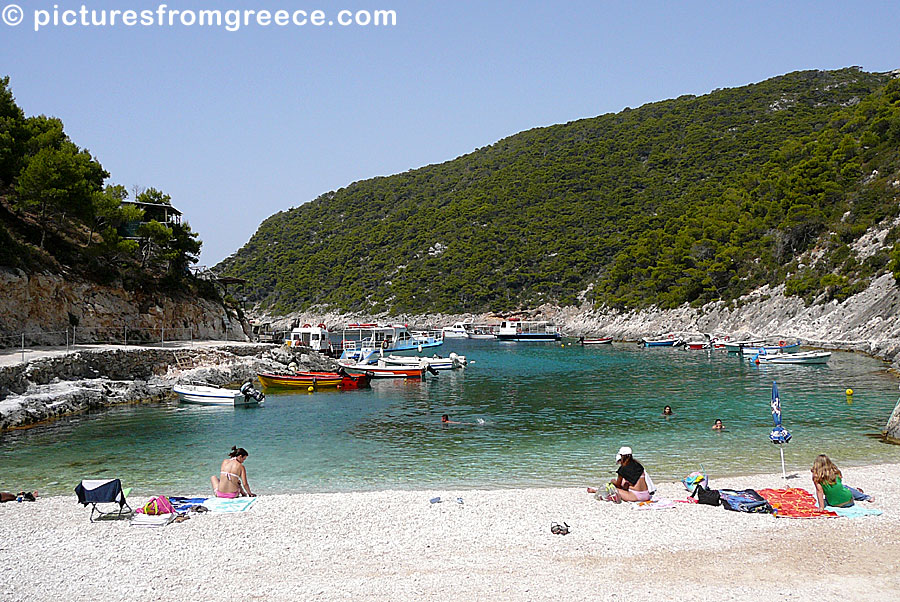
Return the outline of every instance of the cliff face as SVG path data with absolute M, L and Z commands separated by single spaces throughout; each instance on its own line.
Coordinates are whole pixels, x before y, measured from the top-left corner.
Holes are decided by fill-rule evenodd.
M 26 332 L 27 344 L 66 344 L 66 329 L 76 326 L 78 342 L 114 341 L 121 342 L 127 326 L 129 341 L 158 341 L 163 336 L 168 340 L 209 339 L 246 340 L 240 321 L 220 304 L 191 296 L 133 292 L 82 281 L 74 281 L 50 274 L 27 274 L 23 271 L 0 268 L 0 347 L 13 347 L 19 344 L 17 337 Z

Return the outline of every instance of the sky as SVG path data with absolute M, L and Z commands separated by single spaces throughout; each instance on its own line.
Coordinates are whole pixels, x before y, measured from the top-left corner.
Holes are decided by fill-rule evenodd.
M 8 74 L 15 98 L 27 115 L 45 114 L 61 118 L 72 141 L 90 151 L 111 175 L 109 183 L 160 189 L 169 195 L 203 241 L 200 265 L 212 266 L 244 245 L 264 219 L 356 181 L 446 161 L 523 130 L 590 117 L 669 98 L 748 84 L 796 70 L 857 66 L 876 73 L 900 68 L 896 2 L 879 2 L 579 1 L 564 2 L 508 1 L 316 0 L 168 1 L 161 9 L 183 11 L 186 15 L 164 13 L 164 26 L 158 24 L 159 1 L 0 0 L 0 76 Z M 288 25 L 250 23 L 233 30 L 182 24 L 203 9 L 287 12 Z M 54 11 L 79 10 L 152 10 L 153 25 L 88 25 L 52 25 Z M 376 10 L 394 10 L 395 26 L 339 26 L 341 10 L 373 16 Z M 323 25 L 293 25 L 294 11 L 304 10 L 308 20 L 316 9 L 323 11 Z

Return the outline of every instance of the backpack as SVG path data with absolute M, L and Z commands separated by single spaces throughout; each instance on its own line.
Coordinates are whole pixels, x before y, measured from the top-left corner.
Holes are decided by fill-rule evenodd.
M 136 510 L 137 513 L 142 513 L 148 515 L 155 515 L 175 513 L 176 511 L 168 498 L 161 495 L 151 499 L 142 507 Z
M 708 487 L 708 477 L 702 472 L 698 471 L 694 471 L 682 479 L 682 482 L 688 492 L 693 492 L 698 484 L 706 488 Z
M 720 493 L 721 502 L 723 507 L 729 510 L 751 513 L 772 513 L 773 509 L 766 499 L 753 489 L 737 490 L 722 489 Z
M 699 504 L 704 504 L 714 506 L 719 506 L 721 502 L 719 490 L 705 488 L 702 484 L 698 484 L 691 495 L 696 497 Z

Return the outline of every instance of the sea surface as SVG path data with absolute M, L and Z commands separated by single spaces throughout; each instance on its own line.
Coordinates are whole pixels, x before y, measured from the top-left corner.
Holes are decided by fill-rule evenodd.
M 210 479 L 233 444 L 250 452 L 246 465 L 252 490 L 261 493 L 320 492 L 398 489 L 512 488 L 532 486 L 588 486 L 611 478 L 617 448 L 628 444 L 656 481 L 675 479 L 702 468 L 712 477 L 782 470 L 778 448 L 767 439 L 773 422 L 769 405 L 773 380 L 778 382 L 785 424 L 794 437 L 784 448 L 787 471 L 806 483 L 813 458 L 825 452 L 842 468 L 860 464 L 900 462 L 900 447 L 883 443 L 877 438 L 898 399 L 897 379 L 887 372 L 885 363 L 863 355 L 835 352 L 826 366 L 757 366 L 730 353 L 659 348 L 643 349 L 629 342 L 589 349 L 567 344 L 453 340 L 429 352 L 464 354 L 470 367 L 425 381 L 379 380 L 368 391 L 268 392 L 264 407 L 239 409 L 199 407 L 176 402 L 121 406 L 59 420 L 50 424 L 0 434 L 0 490 L 36 489 L 45 494 L 69 493 L 82 478 L 115 477 L 145 493 L 200 494 L 210 491 Z M 717 417 L 727 426 L 723 433 L 710 429 Z M 440 425 L 443 413 L 462 424 Z M 662 408 L 671 404 L 675 415 L 663 418 Z M 851 404 L 844 390 L 854 390 Z

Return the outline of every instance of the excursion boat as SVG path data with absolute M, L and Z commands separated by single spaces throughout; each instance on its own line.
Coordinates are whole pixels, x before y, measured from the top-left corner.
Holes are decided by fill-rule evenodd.
M 556 341 L 560 340 L 562 336 L 558 327 L 548 321 L 522 321 L 515 318 L 511 318 L 502 322 L 496 333 L 496 339 L 503 341 Z
M 364 388 L 369 386 L 370 377 L 363 374 L 359 375 L 337 372 L 300 372 L 288 374 L 262 373 L 256 375 L 264 387 L 269 388 L 336 388 L 344 390 Z
M 342 352 L 339 360 L 357 363 L 366 363 L 376 353 L 402 352 L 415 350 L 420 352 L 424 349 L 443 345 L 443 337 L 440 332 L 434 333 L 427 331 L 410 332 L 406 325 L 349 324 L 343 332 L 341 346 Z
M 578 342 L 583 346 L 600 345 L 607 344 L 611 344 L 613 340 L 612 337 L 592 338 L 588 338 L 581 336 Z
M 421 365 L 413 367 L 392 366 L 385 363 L 384 360 L 380 360 L 374 364 L 358 364 L 349 362 L 339 361 L 341 365 L 348 373 L 365 375 L 371 378 L 392 378 L 425 379 L 426 373 L 435 373 L 435 369 Z
M 682 344 L 682 341 L 669 334 L 667 338 L 657 339 L 642 338 L 639 344 L 646 348 L 647 347 L 674 347 Z
M 469 339 L 482 340 L 492 340 L 497 338 L 493 326 L 487 324 L 475 325 L 473 324 L 468 334 Z
M 823 351 L 803 351 L 805 352 L 789 353 L 780 352 L 774 353 L 760 353 L 749 358 L 752 361 L 757 364 L 803 364 L 805 365 L 826 364 L 831 355 L 831 352 Z
M 389 355 L 380 359 L 386 366 L 395 366 L 407 368 L 426 367 L 430 367 L 436 370 L 451 370 L 465 367 L 467 363 L 465 356 L 461 356 L 452 351 L 447 358 L 436 355 L 430 357 Z
M 456 322 L 451 326 L 446 326 L 441 329 L 441 332 L 444 339 L 453 338 L 469 338 L 471 325 L 473 321 L 470 318 L 463 321 Z
M 177 394 L 181 402 L 200 405 L 225 406 L 256 406 L 264 402 L 265 397 L 263 393 L 256 391 L 248 381 L 239 390 L 222 388 L 199 384 L 178 384 L 172 387 L 173 392 Z
M 291 347 L 305 347 L 317 352 L 326 353 L 333 352 L 334 348 L 330 338 L 329 333 L 325 324 L 321 323 L 316 326 L 307 323 L 302 326 L 293 329 L 285 340 L 285 344 Z

